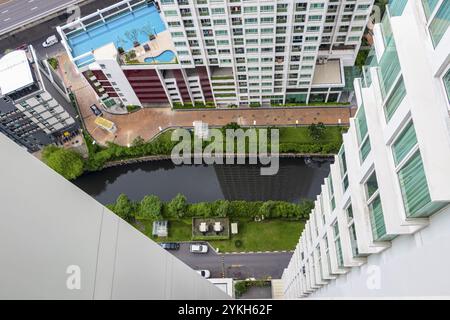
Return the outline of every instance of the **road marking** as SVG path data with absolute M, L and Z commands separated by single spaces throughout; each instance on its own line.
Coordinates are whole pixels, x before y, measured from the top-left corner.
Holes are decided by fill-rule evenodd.
M 9 12 L 9 10 L 5 10 L 1 13 L 4 14 Z
M 8 19 L 5 19 L 2 21 L 6 22 L 10 20 L 10 18 L 6 18 Z
M 30 11 L 34 11 L 34 10 L 38 9 L 38 7 L 34 7 L 30 9 L 32 10 Z

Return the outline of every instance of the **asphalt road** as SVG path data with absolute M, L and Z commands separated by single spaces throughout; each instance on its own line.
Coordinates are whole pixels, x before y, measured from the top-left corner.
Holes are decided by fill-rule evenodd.
M 287 267 L 293 253 L 266 253 L 244 254 L 218 254 L 210 248 L 208 254 L 193 254 L 189 252 L 189 243 L 182 243 L 179 251 L 169 251 L 175 256 L 182 261 L 195 270 L 210 270 L 212 278 L 231 278 L 239 280 L 250 278 L 262 279 L 270 276 L 274 279 L 280 279 L 284 269 Z
M 57 35 L 56 27 L 62 25 L 66 24 L 70 16 L 70 15 L 64 12 L 60 15 L 52 19 L 45 21 L 26 30 L 18 32 L 0 40 L 0 56 L 8 49 L 14 49 L 24 44 L 31 44 L 42 57 L 50 57 L 64 51 L 64 49 L 61 44 L 55 45 L 49 48 L 43 48 L 42 43 L 51 35 Z M 9 2 L 4 4 L 0 4 L 0 29 L 2 29 L 2 25 L 9 16 L 12 20 L 13 13 L 10 8 L 10 6 L 18 6 L 18 2 L 24 11 L 28 12 L 30 8 L 38 3 L 70 2 L 66 0 L 12 0 Z M 84 16 L 94 12 L 98 9 L 106 7 L 118 2 L 118 0 L 96 0 L 80 7 L 81 16 Z M 18 11 L 16 15 L 21 15 Z M 15 10 L 22 11 L 22 10 L 15 9 Z
M 19 27 L 24 24 L 32 22 L 41 17 L 55 13 L 66 8 L 71 5 L 74 5 L 85 0 L 0 0 L 0 34 L 9 31 L 13 28 Z

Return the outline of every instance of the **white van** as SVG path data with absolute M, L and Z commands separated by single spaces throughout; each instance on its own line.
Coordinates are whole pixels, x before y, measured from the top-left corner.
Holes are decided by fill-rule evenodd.
M 49 37 L 48 37 L 42 45 L 42 46 L 46 48 L 49 47 L 50 47 L 58 43 L 59 41 L 57 37 L 55 36 L 57 35 L 53 35 Z

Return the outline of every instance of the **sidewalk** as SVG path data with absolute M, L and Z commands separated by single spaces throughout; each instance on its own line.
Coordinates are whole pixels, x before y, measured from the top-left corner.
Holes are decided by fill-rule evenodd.
M 220 109 L 189 111 L 174 111 L 168 108 L 147 108 L 128 115 L 118 115 L 104 114 L 105 118 L 115 123 L 118 129 L 116 133 L 112 134 L 98 128 L 94 123 L 95 118 L 88 106 L 98 103 L 95 94 L 83 77 L 76 72 L 75 68 L 66 55 L 58 57 L 60 64 L 60 73 L 77 97 L 83 119 L 89 132 L 97 142 L 103 145 L 110 140 L 121 145 L 131 144 L 135 138 L 140 136 L 145 140 L 150 140 L 162 130 L 173 127 L 192 127 L 194 121 L 202 121 L 207 123 L 211 126 L 223 126 L 231 122 L 236 122 L 243 126 L 251 126 L 255 124 L 259 126 L 296 125 L 308 125 L 315 123 L 322 122 L 329 125 L 338 124 L 340 119 L 342 124 L 347 124 L 356 110 L 348 107 L 308 107 L 300 108 L 244 109 Z

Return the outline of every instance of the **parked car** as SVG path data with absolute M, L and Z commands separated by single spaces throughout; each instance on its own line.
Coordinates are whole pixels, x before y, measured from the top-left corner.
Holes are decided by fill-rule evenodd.
M 98 108 L 96 104 L 94 104 L 90 106 L 90 108 L 94 114 L 95 115 L 99 117 L 103 115 L 102 111 Z
M 210 271 L 208 270 L 197 270 L 196 272 L 202 276 L 202 277 L 206 279 L 210 278 Z
M 191 244 L 190 247 L 190 251 L 191 253 L 195 253 L 206 254 L 208 251 L 208 246 L 203 244 Z
M 162 243 L 160 244 L 163 249 L 168 250 L 179 250 L 180 248 L 180 244 L 178 243 Z
M 58 43 L 59 43 L 59 41 L 56 35 L 53 35 L 49 37 L 44 41 L 45 42 L 41 45 L 46 48 L 49 47 L 50 47 Z

